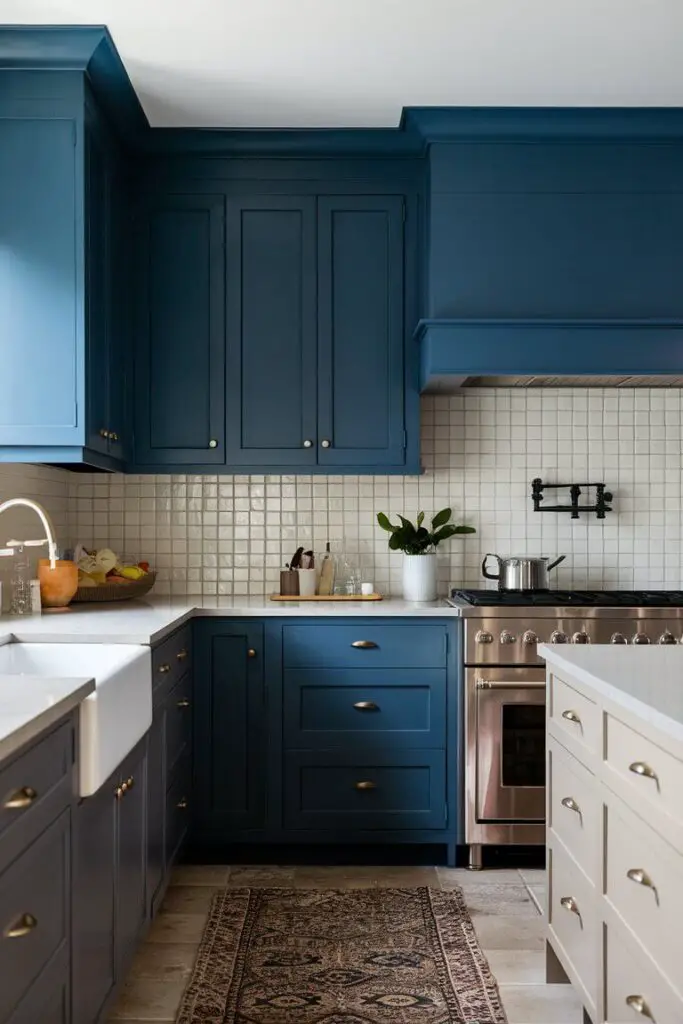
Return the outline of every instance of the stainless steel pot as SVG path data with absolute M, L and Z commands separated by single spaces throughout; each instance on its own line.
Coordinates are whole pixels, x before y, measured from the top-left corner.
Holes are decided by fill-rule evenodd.
M 482 564 L 482 574 L 489 579 L 498 580 L 498 590 L 528 591 L 549 589 L 548 573 L 567 557 L 563 555 L 551 562 L 547 557 L 514 557 L 502 558 L 498 555 L 489 553 L 484 558 Z M 488 572 L 487 563 L 488 558 L 495 558 L 498 564 L 498 573 Z

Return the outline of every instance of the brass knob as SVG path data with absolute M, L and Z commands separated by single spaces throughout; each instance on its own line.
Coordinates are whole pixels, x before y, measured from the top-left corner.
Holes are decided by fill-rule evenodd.
M 31 805 L 37 797 L 36 791 L 31 786 L 26 786 L 19 789 L 14 793 L 3 803 L 3 807 L 7 809 L 22 809 Z
M 578 714 L 574 710 L 569 709 L 562 712 L 562 717 L 567 720 L 574 723 L 581 725 L 581 720 Z
M 188 651 L 184 648 L 177 652 L 176 657 L 178 661 L 184 661 L 188 656 Z
M 38 921 L 31 913 L 26 913 L 21 916 L 5 930 L 5 937 L 11 939 L 24 937 L 36 928 Z
M 208 444 L 209 449 L 214 449 L 218 447 L 218 441 L 215 439 L 211 439 Z
M 101 428 L 99 432 L 100 436 L 105 439 L 107 439 L 110 437 L 110 433 L 107 429 L 103 428 Z
M 379 647 L 376 642 L 368 640 L 358 640 L 351 643 L 351 647 L 359 649 L 371 649 Z
M 641 761 L 637 761 L 629 764 L 629 771 L 644 778 L 648 778 L 656 782 L 657 788 L 659 791 L 659 780 L 655 771 L 646 763 Z
M 355 783 L 355 788 L 360 791 L 365 791 L 374 790 L 376 787 L 376 783 L 369 781 L 359 781 Z
M 651 889 L 655 899 L 656 904 L 659 905 L 659 898 L 658 891 L 652 880 L 645 870 L 641 868 L 632 868 L 627 871 L 627 878 L 635 883 L 648 888 Z
M 123 797 L 124 793 L 124 789 L 123 789 L 122 785 L 118 785 L 115 791 L 115 796 L 117 800 L 119 800 Z
M 303 447 L 307 449 L 309 449 L 313 447 L 313 441 L 309 439 L 307 439 L 303 441 Z
M 576 915 L 578 917 L 582 927 L 583 927 L 581 915 L 576 901 L 574 898 L 569 896 L 560 898 L 560 905 L 565 909 Z
M 353 704 L 353 708 L 360 710 L 379 710 L 378 705 L 373 701 L 360 701 Z
M 115 432 L 110 432 L 109 437 L 109 439 L 113 442 L 117 442 L 119 439 L 119 435 Z
M 252 648 L 249 648 L 247 652 L 248 657 L 251 658 L 256 658 L 257 654 L 256 650 Z
M 321 442 L 321 447 L 325 449 L 327 449 L 331 447 L 331 441 L 327 439 L 323 439 Z
M 121 797 L 123 797 L 126 793 L 129 787 L 127 781 L 123 781 L 120 787 Z
M 177 808 L 180 809 L 186 809 L 188 806 L 188 802 L 187 800 L 184 796 L 177 804 Z
M 582 813 L 580 808 L 577 802 L 571 797 L 564 797 L 561 801 L 562 806 L 576 813 L 582 818 Z
M 135 781 L 133 776 L 130 776 L 126 781 L 127 788 L 130 790 L 133 786 Z
M 180 708 L 186 708 L 190 706 L 190 702 L 187 698 L 183 698 L 177 701 L 177 707 Z
M 168 674 L 171 670 L 171 664 L 165 663 L 159 666 L 158 671 L 161 674 Z
M 638 995 L 628 995 L 625 1000 L 626 1005 L 642 1016 L 643 1016 L 653 1021 L 655 1020 L 648 1005 L 642 996 Z

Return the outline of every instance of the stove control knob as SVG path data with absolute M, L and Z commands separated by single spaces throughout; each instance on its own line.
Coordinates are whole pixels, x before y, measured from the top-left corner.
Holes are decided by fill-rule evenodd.
M 475 641 L 480 644 L 491 644 L 493 641 L 493 637 L 492 633 L 486 630 L 479 630 L 475 636 Z
M 500 635 L 499 640 L 501 644 L 506 645 L 512 644 L 516 642 L 516 637 L 512 633 L 507 630 L 503 630 Z
M 528 645 L 532 645 L 538 643 L 538 636 L 534 631 L 529 629 L 525 631 L 522 637 L 523 644 Z
M 585 630 L 575 632 L 572 636 L 572 644 L 590 644 L 590 637 Z
M 632 644 L 637 645 L 646 645 L 651 643 L 650 639 L 645 633 L 639 632 L 633 635 L 631 640 Z
M 619 644 L 617 645 L 627 644 L 627 640 L 624 635 L 620 632 L 616 632 L 611 635 L 610 642 L 612 644 Z
M 663 645 L 674 645 L 678 643 L 674 635 L 669 630 L 665 630 L 659 638 L 658 644 Z
M 550 643 L 555 644 L 564 644 L 568 642 L 568 637 L 564 632 L 557 630 L 552 632 L 550 639 Z

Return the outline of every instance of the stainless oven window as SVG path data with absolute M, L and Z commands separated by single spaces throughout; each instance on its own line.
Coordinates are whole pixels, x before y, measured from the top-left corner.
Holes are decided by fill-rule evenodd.
M 501 708 L 502 723 L 501 729 L 502 756 L 501 761 L 502 787 L 541 787 L 545 785 L 545 706 L 537 704 L 504 703 Z

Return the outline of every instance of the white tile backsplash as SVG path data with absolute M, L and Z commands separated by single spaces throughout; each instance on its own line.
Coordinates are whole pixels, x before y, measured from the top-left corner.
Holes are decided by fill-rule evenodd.
M 477 527 L 477 535 L 452 539 L 440 548 L 440 586 L 482 586 L 480 566 L 483 553 L 568 555 L 555 577 L 559 587 L 683 587 L 681 540 L 681 391 L 674 389 L 470 389 L 458 395 L 422 398 L 422 450 L 425 473 L 421 477 L 311 476 L 175 476 L 69 475 L 69 539 L 97 546 L 109 545 L 131 559 L 147 558 L 160 571 L 156 592 L 178 594 L 267 594 L 277 588 L 279 571 L 299 543 L 322 553 L 327 538 L 360 565 L 363 576 L 386 594 L 401 594 L 401 556 L 388 552 L 387 537 L 374 522 L 377 510 L 414 516 L 420 508 L 429 514 L 451 504 L 457 520 Z M 602 523 L 591 514 L 572 521 L 568 514 L 533 513 L 530 492 L 535 475 L 549 482 L 605 482 L 614 495 L 614 509 Z M 556 492 L 559 502 L 569 502 L 568 492 Z M 594 500 L 593 491 L 581 500 Z

